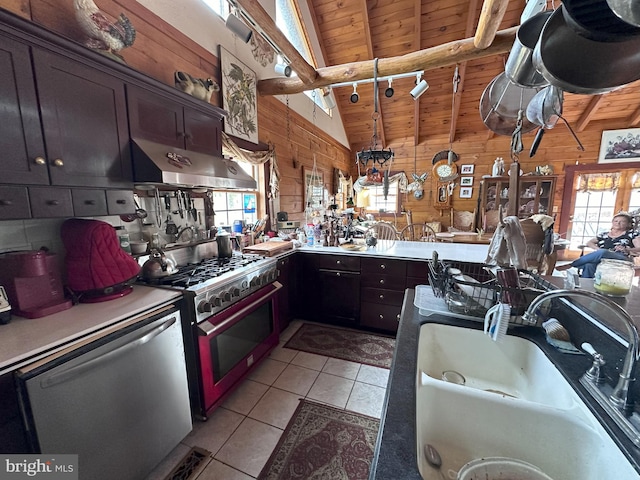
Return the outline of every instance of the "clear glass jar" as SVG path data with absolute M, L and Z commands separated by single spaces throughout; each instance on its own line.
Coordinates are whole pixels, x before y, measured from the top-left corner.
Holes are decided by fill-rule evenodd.
M 634 275 L 634 264 L 630 261 L 611 259 L 602 259 L 596 269 L 594 280 L 594 288 L 599 293 L 610 296 L 623 296 L 629 293 L 631 288 Z

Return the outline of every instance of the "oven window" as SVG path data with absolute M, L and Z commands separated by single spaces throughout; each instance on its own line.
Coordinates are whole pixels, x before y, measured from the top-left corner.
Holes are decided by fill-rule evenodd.
M 213 337 L 210 342 L 213 375 L 215 384 L 219 381 L 245 357 L 249 354 L 273 332 L 272 303 L 270 300 L 221 333 Z

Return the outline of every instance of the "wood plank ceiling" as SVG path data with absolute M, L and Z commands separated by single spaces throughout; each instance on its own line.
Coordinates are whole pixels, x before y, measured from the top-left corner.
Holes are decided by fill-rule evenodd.
M 501 20 L 496 28 L 501 31 L 518 26 L 526 0 L 486 1 L 485 7 L 501 8 L 505 11 L 482 15 L 483 0 L 307 0 L 309 5 L 327 66 L 347 65 L 375 59 L 387 59 L 474 37 L 480 18 Z M 454 96 L 454 64 L 427 70 L 424 77 L 429 84 L 429 90 L 415 102 L 408 93 L 414 87 L 415 77 L 393 80 L 394 95 L 390 99 L 384 96 L 387 81 L 380 83 L 379 108 L 380 118 L 377 123 L 378 147 L 401 143 L 410 146 L 431 141 L 462 141 L 484 135 L 491 136 L 492 132 L 484 126 L 478 111 L 481 94 L 492 79 L 503 71 L 509 48 L 498 54 L 472 59 L 458 64 L 459 80 Z M 584 131 L 591 122 L 606 121 L 615 128 L 637 126 L 640 122 L 640 81 L 605 95 L 596 96 L 565 94 L 564 115 L 577 131 Z M 353 152 L 371 146 L 373 131 L 373 83 L 358 84 L 359 102 L 351 103 L 349 99 L 354 89 L 351 85 L 334 88 L 339 111 Z

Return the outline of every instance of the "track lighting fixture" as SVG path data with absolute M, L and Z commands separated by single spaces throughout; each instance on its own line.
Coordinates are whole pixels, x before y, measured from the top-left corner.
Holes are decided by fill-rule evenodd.
M 419 73 L 416 78 L 416 86 L 410 91 L 410 95 L 416 100 L 429 88 L 427 81 L 421 78 L 421 74 Z
M 352 103 L 357 103 L 359 99 L 359 96 L 357 92 L 357 83 L 354 83 L 353 86 L 353 92 L 350 97 L 351 104 Z
M 290 65 L 283 63 L 276 63 L 275 67 L 274 68 L 275 72 L 280 75 L 284 75 L 286 77 L 290 77 L 292 72 Z
M 227 17 L 225 24 L 227 28 L 233 32 L 237 36 L 245 43 L 248 43 L 252 36 L 253 30 L 246 25 L 236 14 L 230 13 Z
M 385 88 L 385 95 L 387 98 L 391 98 L 392 97 L 394 93 L 394 89 L 392 87 L 392 82 L 393 78 L 391 76 L 388 80 L 388 86 L 386 90 Z

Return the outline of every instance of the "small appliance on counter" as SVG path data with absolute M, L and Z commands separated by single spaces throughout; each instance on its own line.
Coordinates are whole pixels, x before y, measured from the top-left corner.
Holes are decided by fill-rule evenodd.
M 7 295 L 4 287 L 0 286 L 0 324 L 8 324 L 11 319 L 11 307 L 9 303 Z
M 131 293 L 132 285 L 140 271 L 140 266 L 134 258 L 122 249 L 116 231 L 112 225 L 103 221 L 73 218 L 65 221 L 61 228 L 61 234 L 67 253 L 65 260 L 65 264 L 67 275 L 67 285 L 80 302 L 92 303 L 116 299 Z
M 20 316 L 28 318 L 37 318 L 49 315 L 71 308 L 72 302 L 64 297 L 64 292 L 61 279 L 61 273 L 58 266 L 55 254 L 42 250 L 36 251 L 19 251 L 0 254 L 0 282 L 5 288 L 14 314 Z

